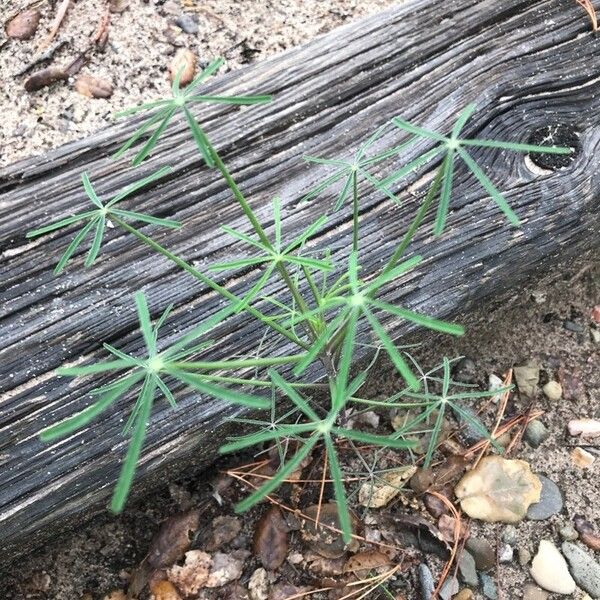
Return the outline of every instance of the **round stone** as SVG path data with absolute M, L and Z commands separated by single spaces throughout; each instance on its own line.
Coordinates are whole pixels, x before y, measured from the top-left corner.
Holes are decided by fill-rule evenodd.
M 561 511 L 564 503 L 561 491 L 555 483 L 546 477 L 538 474 L 538 476 L 542 484 L 542 490 L 539 502 L 531 505 L 527 512 L 527 518 L 531 520 L 545 520 Z

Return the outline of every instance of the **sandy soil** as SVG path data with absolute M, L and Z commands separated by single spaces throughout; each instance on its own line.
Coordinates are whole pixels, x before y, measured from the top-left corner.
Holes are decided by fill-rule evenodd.
M 0 89 L 0 166 L 43 152 L 84 136 L 110 124 L 114 111 L 169 95 L 167 68 L 177 48 L 186 47 L 194 51 L 201 66 L 218 56 L 226 58 L 228 69 L 233 69 L 305 42 L 344 23 L 376 12 L 392 4 L 394 0 L 276 0 L 244 0 L 240 2 L 216 0 L 119 0 L 129 4 L 122 13 L 112 13 L 108 43 L 104 52 L 94 54 L 80 73 L 93 75 L 111 82 L 115 91 L 110 99 L 89 99 L 74 91 L 74 78 L 32 93 L 25 92 L 24 82 L 29 75 L 14 76 L 30 62 L 36 50 L 46 35 L 60 2 L 40 1 L 41 19 L 35 36 L 28 42 L 5 38 L 4 27 L 0 28 L 0 71 L 2 82 Z M 52 44 L 67 41 L 50 62 L 57 65 L 65 65 L 85 48 L 106 9 L 107 0 L 79 0 L 72 4 Z M 5 23 L 25 2 L 17 0 L 2 0 L 0 8 L 0 22 Z M 174 22 L 184 14 L 197 23 L 197 33 L 185 33 Z M 49 64 L 36 66 L 32 72 Z

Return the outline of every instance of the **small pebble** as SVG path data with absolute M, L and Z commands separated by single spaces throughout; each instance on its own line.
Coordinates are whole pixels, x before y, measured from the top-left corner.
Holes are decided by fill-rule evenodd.
M 569 421 L 568 426 L 567 425 L 570 436 L 579 436 L 585 438 L 594 438 L 600 436 L 600 421 L 588 418 L 581 419 L 577 419 Z
M 461 579 L 465 584 L 471 587 L 478 588 L 479 582 L 475 561 L 471 553 L 463 549 L 458 565 L 458 568 Z
M 463 583 L 475 588 L 479 586 L 479 578 L 477 575 L 477 567 L 475 564 L 475 560 L 472 554 L 466 550 L 463 550 L 458 563 L 458 572 Z
M 537 389 L 537 385 L 539 381 L 539 372 L 540 370 L 538 365 L 525 365 L 514 367 L 513 371 L 516 383 L 520 393 L 525 396 L 530 398 L 535 396 Z
M 458 593 L 459 589 L 459 585 L 458 580 L 454 577 L 448 577 L 445 581 L 441 588 L 439 592 L 439 597 L 443 600 L 450 600 Z
M 555 381 L 551 380 L 544 385 L 542 389 L 544 394 L 548 399 L 552 401 L 556 401 L 561 398 L 563 393 L 561 384 Z
M 564 503 L 562 493 L 556 484 L 545 476 L 537 474 L 542 484 L 542 489 L 539 503 L 531 504 L 527 512 L 527 518 L 531 520 L 545 520 L 561 511 Z
M 455 596 L 453 600 L 473 600 L 474 596 L 472 590 L 468 588 L 464 588 Z
M 571 451 L 571 462 L 577 467 L 581 469 L 586 469 L 594 464 L 596 457 L 590 452 L 584 449 L 578 446 Z
M 504 530 L 502 534 L 502 541 L 512 546 L 516 545 L 518 538 L 518 532 L 516 527 L 512 525 L 507 525 Z
M 433 579 L 433 576 L 428 566 L 421 562 L 418 567 L 418 572 L 421 595 L 423 600 L 430 600 L 435 590 L 435 583 Z
M 475 383 L 477 376 L 477 368 L 475 363 L 470 357 L 462 357 L 454 366 L 452 370 L 452 379 L 457 382 L 464 383 Z
M 186 33 L 190 34 L 194 34 L 198 33 L 199 29 L 197 19 L 192 15 L 186 14 L 188 13 L 183 13 L 175 19 L 175 24 Z
M 491 373 L 488 379 L 488 391 L 493 392 L 504 387 L 504 383 L 502 379 L 495 374 Z M 502 394 L 496 394 L 492 397 L 492 401 L 496 404 L 500 401 Z
M 482 538 L 470 537 L 467 541 L 465 547 L 473 556 L 476 566 L 479 571 L 486 571 L 492 569 L 496 563 L 496 555 L 491 545 L 487 540 Z
M 591 341 L 595 343 L 596 344 L 600 344 L 600 330 L 598 329 L 590 328 L 590 333 Z
M 548 438 L 550 434 L 547 428 L 541 421 L 535 419 L 529 422 L 525 430 L 524 437 L 527 443 L 533 448 L 537 448 Z
M 498 559 L 500 563 L 508 563 L 512 562 L 513 558 L 513 547 L 508 544 L 504 544 L 499 548 L 498 555 Z
M 569 563 L 569 569 L 574 579 L 580 587 L 590 595 L 594 599 L 600 598 L 600 564 L 593 558 L 591 554 L 585 551 L 578 546 L 570 542 L 564 542 L 561 547 L 563 554 L 567 559 Z
M 553 543 L 547 540 L 542 540 L 539 545 L 538 552 L 534 558 L 530 570 L 531 575 L 538 585 L 548 591 L 563 594 L 570 594 L 574 593 L 576 586 L 575 582 L 571 576 L 565 560 Z
M 518 548 L 518 551 L 517 549 L 519 564 L 524 567 L 529 564 L 532 558 L 532 555 L 530 551 L 526 548 Z
M 566 541 L 575 541 L 579 536 L 578 532 L 575 529 L 571 524 L 565 524 L 559 528 L 558 532 L 561 538 Z
M 563 322 L 563 326 L 566 330 L 577 333 L 580 333 L 584 331 L 584 327 L 580 324 L 570 320 L 564 320 Z
M 483 595 L 490 600 L 497 600 L 498 596 L 496 584 L 493 578 L 483 572 L 480 576 L 482 587 Z
M 523 595 L 523 600 L 547 600 L 549 594 L 537 586 L 531 583 L 527 583 L 524 588 Z

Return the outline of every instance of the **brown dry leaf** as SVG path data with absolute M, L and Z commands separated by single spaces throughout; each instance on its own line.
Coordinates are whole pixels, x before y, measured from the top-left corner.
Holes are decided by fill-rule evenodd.
M 347 560 L 342 571 L 345 573 L 351 572 L 355 574 L 360 578 L 364 578 L 368 573 L 369 571 L 381 568 L 390 564 L 390 560 L 388 556 L 378 551 L 367 551 L 358 553 Z
M 194 53 L 188 49 L 182 47 L 176 54 L 171 63 L 170 68 L 170 80 L 173 81 L 181 70 L 180 83 L 180 87 L 183 87 L 187 85 L 193 80 L 196 69 L 196 57 Z
M 253 549 L 254 553 L 260 560 L 265 569 L 270 570 L 274 570 L 281 566 L 285 560 L 288 549 L 288 532 L 286 524 L 280 509 L 277 506 L 273 505 L 264 513 L 257 523 L 255 528 L 253 540 Z
M 269 600 L 287 600 L 292 597 L 296 597 L 300 598 L 302 594 L 308 594 L 313 588 L 306 586 L 298 587 L 291 584 L 282 582 L 277 584 L 273 587 L 269 596 Z
M 151 600 L 181 600 L 181 597 L 176 587 L 170 582 L 166 580 L 162 580 L 155 583 L 151 586 Z
M 439 518 L 438 527 L 443 537 L 447 542 L 452 543 L 455 541 L 456 519 L 450 515 L 444 514 Z M 469 535 L 468 525 L 462 520 L 459 525 L 458 535 L 459 539 L 466 539 Z
M 167 567 L 173 564 L 180 559 L 189 548 L 191 543 L 192 537 L 199 524 L 199 512 L 196 510 L 186 512 L 177 514 L 169 518 L 162 523 L 158 532 L 152 541 L 150 547 L 146 560 L 153 568 L 157 569 Z
M 318 554 L 311 551 L 305 553 L 304 559 L 308 569 L 314 576 L 321 577 L 334 577 L 342 574 L 345 563 L 345 557 L 343 556 L 339 558 L 326 558 Z
M 112 83 L 106 80 L 89 75 L 83 74 L 78 77 L 74 85 L 76 91 L 82 95 L 91 98 L 108 98 L 112 96 L 113 90 Z
M 497 456 L 489 456 L 482 459 L 477 467 L 466 474 L 455 488 L 456 497 L 460 500 L 462 508 L 470 517 L 490 522 L 516 523 L 522 520 L 530 505 L 539 501 L 542 487 L 540 480 L 536 475 L 532 473 L 528 463 L 521 460 L 510 460 Z
M 193 550 L 185 553 L 185 562 L 183 566 L 176 565 L 167 570 L 167 575 L 170 582 L 176 585 L 185 596 L 191 596 L 197 594 L 201 588 L 206 585 L 213 562 L 211 557 L 208 553 L 198 550 Z
M 339 558 L 357 542 L 354 538 L 347 547 L 343 540 L 338 517 L 338 508 L 334 501 L 320 505 L 313 505 L 302 511 L 310 520 L 303 520 L 301 532 L 302 537 L 312 550 L 327 558 Z M 360 523 L 354 514 L 350 512 L 352 532 L 357 532 Z M 318 527 L 315 522 L 318 515 Z
M 7 37 L 22 40 L 28 40 L 35 34 L 40 20 L 40 12 L 36 9 L 27 9 L 19 13 L 7 23 L 5 29 Z
M 192 536 L 199 523 L 199 511 L 193 510 L 187 512 L 174 515 L 163 522 L 152 541 L 147 555 L 140 565 L 133 573 L 129 583 L 128 593 L 130 597 L 137 597 L 145 587 L 152 572 L 168 567 L 178 561 L 190 547 Z
M 384 473 L 374 481 L 368 481 L 363 483 L 359 491 L 359 503 L 363 506 L 370 508 L 379 508 L 387 505 L 394 498 L 398 495 L 405 486 L 407 482 L 417 471 L 417 467 L 412 465 L 389 471 Z

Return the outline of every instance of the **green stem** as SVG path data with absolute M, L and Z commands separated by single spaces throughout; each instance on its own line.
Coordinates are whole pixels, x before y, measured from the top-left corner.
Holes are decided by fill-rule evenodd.
M 441 184 L 444 170 L 444 163 L 439 168 L 437 173 L 425 198 L 408 230 L 407 231 L 402 241 L 389 260 L 381 275 L 385 275 L 394 268 L 412 240 L 416 231 L 423 220 L 438 192 Z
M 216 166 L 221 173 L 227 184 L 262 243 L 271 250 L 274 250 L 271 243 L 264 230 L 233 178 L 227 167 L 216 150 L 207 138 L 207 146 L 213 157 Z M 285 266 L 282 262 L 278 262 L 277 269 L 295 300 L 301 312 L 308 312 L 309 308 L 303 298 L 298 288 L 294 283 L 289 274 Z M 307 328 L 313 340 L 317 338 L 316 332 L 311 324 L 307 322 Z
M 236 303 L 242 302 L 237 296 L 218 284 L 185 261 L 156 242 L 141 232 L 131 226 L 114 215 L 110 215 L 111 221 L 136 237 L 154 250 L 167 258 L 201 282 L 229 300 Z M 311 346 L 261 312 L 251 306 L 246 305 L 243 309 L 305 350 Z
M 359 225 L 359 218 L 358 195 L 358 184 L 357 171 L 354 171 L 353 176 L 353 243 L 353 251 L 356 252 L 358 251 Z
M 211 370 L 234 369 L 250 367 L 259 367 L 272 366 L 292 363 L 296 363 L 304 358 L 304 354 L 292 355 L 269 358 L 262 358 L 214 361 L 183 361 L 171 363 L 175 368 L 201 370 Z

